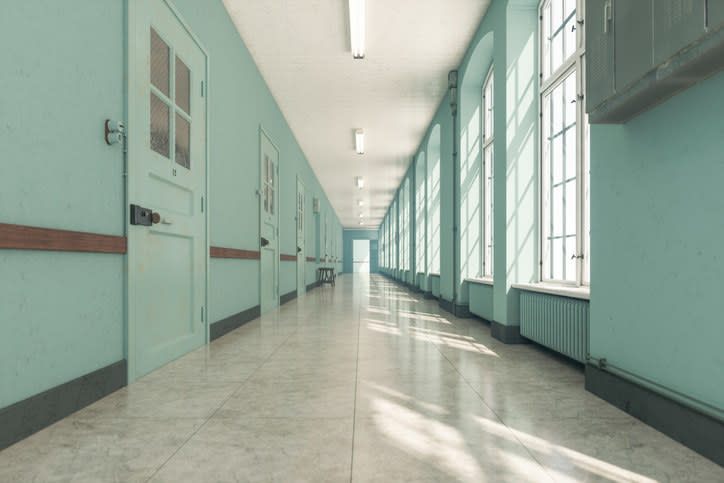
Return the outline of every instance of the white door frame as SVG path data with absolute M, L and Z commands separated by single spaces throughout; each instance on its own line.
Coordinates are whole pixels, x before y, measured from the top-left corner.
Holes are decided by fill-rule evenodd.
M 274 262 L 275 280 L 275 301 L 274 308 L 280 305 L 279 281 L 280 265 L 280 240 L 279 231 L 280 209 L 281 205 L 280 174 L 281 152 L 278 146 L 265 128 L 260 123 L 259 128 L 259 137 L 258 146 L 259 150 L 258 165 L 260 169 L 259 176 L 259 188 L 258 192 L 259 204 L 259 211 L 258 240 L 260 245 L 259 276 L 258 280 L 259 286 L 259 306 L 263 309 L 262 291 L 263 293 L 262 280 L 262 273 L 261 242 L 262 232 L 261 228 L 263 223 L 262 216 L 263 192 L 263 176 L 262 167 L 263 159 L 262 136 L 266 137 L 267 140 L 277 152 L 276 181 L 276 191 L 275 200 L 276 208 L 274 213 L 276 224 L 276 233 L 274 239 L 276 246 L 276 254 Z
M 125 87 L 126 126 L 125 189 L 124 211 L 125 215 L 125 230 L 127 238 L 127 253 L 125 259 L 125 300 L 126 338 L 127 382 L 135 380 L 136 366 L 136 354 L 135 339 L 137 331 L 136 309 L 135 298 L 129 295 L 135 293 L 135 280 L 136 274 L 131 261 L 136 256 L 133 230 L 129 230 L 130 223 L 129 210 L 129 200 L 136 199 L 136 189 L 134 177 L 144 140 L 136 134 L 139 125 L 133 123 L 145 116 L 145 106 L 139 106 L 132 95 L 133 86 L 139 76 L 138 65 L 146 60 L 137 58 L 137 34 L 140 16 L 143 11 L 139 4 L 148 0 L 127 0 L 127 23 L 126 27 L 127 51 L 127 81 Z M 209 255 L 209 211 L 210 133 L 209 99 L 210 63 L 209 52 L 190 28 L 170 0 L 158 0 L 165 3 L 189 36 L 204 54 L 206 59 L 205 73 L 206 81 L 204 96 L 205 100 L 204 108 L 206 121 L 205 134 L 206 139 L 205 156 L 205 207 L 204 211 L 205 265 L 206 290 L 204 294 L 205 320 L 205 343 L 209 343 L 209 306 L 208 301 L 210 256 Z

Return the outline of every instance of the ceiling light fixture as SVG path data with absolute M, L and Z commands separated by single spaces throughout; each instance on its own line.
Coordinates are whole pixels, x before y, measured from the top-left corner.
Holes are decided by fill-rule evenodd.
M 357 178 L 356 176 L 356 184 L 359 189 L 363 189 L 364 185 L 364 180 L 362 176 L 358 176 Z
M 349 0 L 350 26 L 351 46 L 354 59 L 363 59 L 365 55 L 365 0 Z
M 361 155 L 364 154 L 364 133 L 363 129 L 357 129 L 355 132 L 355 142 L 356 150 L 357 154 Z
M 361 207 L 362 207 L 364 203 L 363 204 L 363 200 L 359 200 L 358 202 L 358 206 Z
M 359 216 L 359 218 L 363 218 L 364 214 L 363 216 L 363 213 L 360 213 Z

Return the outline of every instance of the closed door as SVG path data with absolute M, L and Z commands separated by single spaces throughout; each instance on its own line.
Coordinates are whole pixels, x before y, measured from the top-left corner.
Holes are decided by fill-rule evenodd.
M 278 170 L 279 154 L 277 149 L 266 133 L 261 129 L 260 134 L 261 171 L 260 190 L 260 231 L 261 237 L 260 241 L 261 263 L 260 277 L 261 289 L 261 311 L 265 312 L 279 304 L 279 286 L 278 282 L 279 266 L 278 229 Z
M 300 180 L 297 180 L 297 207 L 296 224 L 297 228 L 296 232 L 297 248 L 297 296 L 301 295 L 306 292 L 305 269 L 306 260 L 305 255 L 305 225 L 306 221 L 305 212 L 305 199 L 304 186 Z
M 204 52 L 167 2 L 163 0 L 133 1 L 128 31 L 133 32 L 134 47 L 129 50 L 129 142 L 128 201 L 155 213 L 150 225 L 128 224 L 129 379 L 134 379 L 206 343 L 205 297 L 207 261 L 206 218 L 204 203 L 206 184 L 206 112 L 205 89 L 207 58 Z

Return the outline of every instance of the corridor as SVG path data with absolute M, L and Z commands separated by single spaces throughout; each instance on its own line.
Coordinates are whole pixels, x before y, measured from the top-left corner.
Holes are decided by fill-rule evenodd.
M 427 300 L 378 275 L 350 274 L 339 277 L 336 287 L 321 287 L 170 363 L 67 418 L 0 452 L 0 481 L 169 481 L 310 481 L 477 481 L 724 481 L 724 469 L 583 390 L 582 368 L 534 345 L 505 345 L 489 337 L 489 325 L 477 319 L 459 319 L 439 310 L 437 300 Z

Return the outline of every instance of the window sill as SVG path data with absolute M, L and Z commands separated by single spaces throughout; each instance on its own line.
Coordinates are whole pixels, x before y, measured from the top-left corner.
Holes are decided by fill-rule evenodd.
M 491 278 L 466 278 L 463 280 L 472 283 L 480 284 L 484 285 L 493 286 L 495 281 Z
M 440 274 L 439 273 L 435 273 L 431 272 L 429 275 L 429 276 L 440 277 Z
M 552 284 L 550 283 L 515 283 L 511 286 L 517 289 L 554 295 L 586 300 L 590 300 L 590 287 L 578 287 Z

